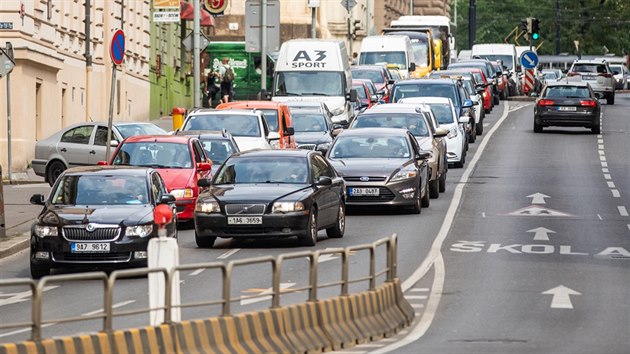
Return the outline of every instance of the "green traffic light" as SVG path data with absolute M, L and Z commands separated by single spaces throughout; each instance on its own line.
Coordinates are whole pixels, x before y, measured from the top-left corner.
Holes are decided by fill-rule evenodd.
M 538 33 L 533 33 L 532 35 L 532 39 L 535 40 L 539 39 L 539 37 L 540 37 Z

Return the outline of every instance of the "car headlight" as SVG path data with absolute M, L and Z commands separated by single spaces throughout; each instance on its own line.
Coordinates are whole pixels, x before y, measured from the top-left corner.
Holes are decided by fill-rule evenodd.
M 50 226 L 36 225 L 34 231 L 36 236 L 37 236 L 41 238 L 49 236 L 58 236 L 58 228 L 55 226 Z
M 414 169 L 409 168 L 405 168 L 397 172 L 391 179 L 392 182 L 402 180 L 414 178 L 417 176 L 417 171 Z
M 304 206 L 303 203 L 299 202 L 275 202 L 272 207 L 272 213 L 284 213 L 302 211 L 304 210 Z
M 145 237 L 149 236 L 152 232 L 153 231 L 153 227 L 152 223 L 147 225 L 143 225 L 129 226 L 126 229 L 126 233 L 125 231 L 126 236 L 132 236 Z
M 170 191 L 170 195 L 171 194 L 176 198 L 192 198 L 194 195 L 193 189 L 189 188 L 184 188 L 186 189 L 174 189 Z
M 214 201 L 204 201 L 200 202 L 198 201 L 195 207 L 195 211 L 197 212 L 206 213 L 220 213 L 220 206 L 218 202 Z
M 342 107 L 338 107 L 340 108 L 337 108 L 333 110 L 331 110 L 331 113 L 336 116 L 338 115 L 342 115 L 344 112 L 344 108 Z
M 452 139 L 458 136 L 458 131 L 457 127 L 454 126 L 449 129 L 449 132 L 447 136 L 448 139 Z

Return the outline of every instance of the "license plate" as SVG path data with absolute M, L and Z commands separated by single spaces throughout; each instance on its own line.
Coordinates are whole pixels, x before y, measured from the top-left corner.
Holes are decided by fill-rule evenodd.
M 110 251 L 110 243 L 71 243 L 71 253 L 106 253 Z
M 564 107 L 562 106 L 557 108 L 559 112 L 560 111 L 576 111 L 576 107 Z
M 597 78 L 596 76 L 588 75 L 583 75 L 580 77 L 584 80 L 596 80 Z
M 379 196 L 379 188 L 349 188 L 349 194 L 352 196 Z
M 262 217 L 258 216 L 260 217 L 228 217 L 227 219 L 227 223 L 231 225 L 249 225 L 262 224 Z

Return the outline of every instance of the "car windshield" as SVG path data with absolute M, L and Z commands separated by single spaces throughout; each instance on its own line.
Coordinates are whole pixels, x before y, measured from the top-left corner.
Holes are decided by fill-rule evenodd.
M 590 98 L 590 93 L 587 87 L 569 86 L 552 86 L 547 88 L 544 97 L 547 98 Z
M 396 85 L 393 91 L 393 97 L 392 102 L 398 102 L 399 99 L 410 97 L 441 97 L 450 98 L 454 103 L 458 102 L 457 97 L 457 93 L 455 89 L 455 85 L 432 83 L 425 83 L 421 84 L 406 84 Z
M 276 133 L 279 129 L 278 116 L 278 111 L 274 109 L 260 109 L 270 131 L 276 131 Z
M 543 75 L 546 80 L 557 80 L 557 76 L 555 72 L 543 72 Z
M 306 158 L 294 157 L 251 157 L 240 156 L 226 160 L 226 162 L 218 172 L 214 184 L 218 185 L 225 184 L 242 184 L 277 183 L 306 184 L 308 180 L 308 166 Z
M 513 58 L 513 56 L 509 55 L 489 55 L 480 54 L 479 57 L 486 59 L 490 61 L 501 61 L 503 66 L 505 66 L 508 70 L 512 70 L 513 68 L 512 62 Z
M 623 73 L 622 65 L 610 65 L 610 69 L 614 72 L 616 71 L 618 73 Z
M 607 73 L 606 66 L 607 65 L 601 64 L 594 64 L 578 63 L 573 65 L 572 71 L 574 72 L 587 73 Z
M 326 122 L 324 117 L 322 113 L 316 112 L 298 112 L 293 114 L 293 123 L 295 132 L 323 132 L 327 131 Z
M 356 90 L 358 98 L 362 99 L 363 100 L 367 100 L 368 98 L 365 90 L 363 86 L 364 85 L 353 85 L 352 88 Z
M 216 130 L 220 131 L 225 129 L 236 137 L 261 137 L 259 120 L 258 116 L 254 115 L 222 114 L 198 114 L 190 117 L 183 129 L 184 130 Z
M 408 158 L 411 156 L 410 149 L 407 139 L 402 136 L 391 136 L 387 137 L 379 136 L 339 136 L 331 149 L 329 156 L 333 159 L 370 158 Z
M 400 69 L 407 69 L 405 52 L 402 51 L 398 52 L 385 51 L 387 52 L 361 52 L 359 64 L 372 65 L 377 65 L 394 64 Z
M 401 128 L 408 129 L 414 136 L 423 137 L 429 137 L 429 132 L 427 126 L 422 114 L 393 113 L 374 113 L 359 115 L 352 124 L 352 128 L 384 127 L 385 128 Z
M 202 139 L 202 144 L 206 153 L 213 163 L 213 165 L 217 166 L 221 164 L 231 155 L 235 152 L 235 148 L 232 143 L 228 140 L 218 139 Z
M 421 41 L 420 39 L 411 39 L 411 46 L 413 50 L 414 54 L 414 58 L 416 66 L 427 67 L 428 65 L 429 49 L 426 40 Z
M 430 108 L 433 114 L 436 118 L 439 124 L 449 124 L 454 123 L 454 118 L 453 116 L 454 112 L 451 105 L 446 103 L 429 103 Z
M 353 79 L 367 79 L 372 81 L 372 82 L 381 84 L 385 83 L 385 79 L 382 72 L 380 71 L 375 70 L 359 69 L 353 69 L 352 71 L 352 75 Z
M 283 72 L 276 72 L 276 76 L 274 84 L 274 96 L 343 96 L 343 82 L 342 73 L 338 72 L 324 71 L 285 71 Z
M 114 165 L 122 165 L 141 166 L 157 168 L 182 168 L 189 169 L 193 167 L 192 158 L 187 143 L 157 142 L 152 141 L 147 142 L 139 142 L 123 143 L 117 151 L 112 163 Z
M 123 139 L 130 136 L 143 135 L 163 135 L 168 133 L 161 128 L 153 124 L 119 124 L 121 125 L 116 125 L 116 127 Z
M 123 176 L 112 174 L 114 175 L 68 175 L 64 176 L 53 192 L 52 204 L 59 205 L 134 205 L 147 204 L 149 201 L 149 195 L 147 183 L 144 178 L 137 176 Z

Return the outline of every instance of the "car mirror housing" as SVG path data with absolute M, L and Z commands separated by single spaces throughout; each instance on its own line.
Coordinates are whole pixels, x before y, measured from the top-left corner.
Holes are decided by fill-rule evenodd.
M 211 180 L 207 178 L 199 178 L 197 182 L 197 186 L 200 187 L 205 188 L 210 186 L 211 184 Z
M 472 100 L 468 99 L 467 99 L 463 101 L 462 108 L 469 108 L 474 106 L 474 104 Z
M 470 120 L 469 116 L 463 116 L 459 117 L 459 123 L 461 123 L 466 124 L 470 122 Z
M 99 166 L 107 166 L 108 164 L 108 162 L 106 161 L 100 160 L 102 161 L 98 161 L 96 165 Z
M 45 198 L 43 194 L 34 194 L 30 199 L 30 203 L 36 205 L 45 205 Z
M 285 130 L 285 135 L 290 136 L 294 135 L 295 133 L 294 127 L 287 127 Z
M 418 161 L 419 160 L 427 160 L 431 157 L 431 153 L 426 151 L 422 151 L 418 153 L 416 157 Z
M 346 100 L 350 101 L 351 102 L 356 102 L 357 100 L 357 94 L 356 90 L 350 90 L 350 92 L 346 94 Z
M 321 186 L 328 186 L 332 185 L 332 178 L 327 176 L 320 176 L 319 180 L 316 183 L 316 185 Z
M 197 170 L 200 171 L 207 171 L 211 170 L 212 166 L 212 164 L 207 162 L 197 163 Z
M 276 132 L 270 132 L 268 135 L 268 140 L 272 141 L 274 140 L 278 140 L 280 139 L 280 135 Z
M 597 100 L 600 100 L 604 98 L 605 97 L 603 93 L 599 92 L 595 92 L 594 95 Z
M 116 140 L 111 140 L 110 142 L 110 146 L 113 147 L 117 147 L 119 144 L 120 143 Z
M 435 132 L 434 137 L 443 137 L 447 135 L 448 135 L 449 131 L 446 129 L 442 127 L 438 127 Z
M 159 196 L 158 203 L 159 204 L 166 204 L 173 203 L 177 200 L 176 199 L 172 194 L 162 194 Z
M 409 71 L 413 72 L 414 71 L 416 70 L 416 65 L 413 61 L 412 63 L 410 63 L 409 67 Z

